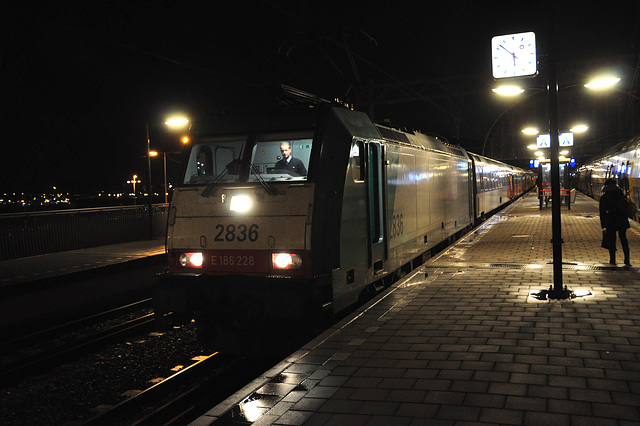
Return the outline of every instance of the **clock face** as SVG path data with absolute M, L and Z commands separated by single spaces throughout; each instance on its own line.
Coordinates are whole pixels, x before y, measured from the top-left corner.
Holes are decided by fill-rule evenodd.
M 493 37 L 491 42 L 492 48 L 492 63 L 493 77 L 497 79 L 502 78 L 534 75 L 537 71 L 537 63 L 535 37 L 534 32 L 527 32 Z

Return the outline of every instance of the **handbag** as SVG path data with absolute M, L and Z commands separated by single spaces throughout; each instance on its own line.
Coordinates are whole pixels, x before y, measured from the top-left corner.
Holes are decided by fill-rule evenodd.
M 627 198 L 625 197 L 619 199 L 616 204 L 616 207 L 624 214 L 629 218 L 633 218 L 637 212 L 637 208 L 635 204 Z
M 628 199 L 626 201 L 626 213 L 629 218 L 633 218 L 636 214 L 637 212 L 637 208 L 636 204 Z
M 607 249 L 608 251 L 610 247 L 610 243 L 608 239 L 607 240 L 606 229 L 603 229 L 602 232 L 602 240 L 601 247 Z

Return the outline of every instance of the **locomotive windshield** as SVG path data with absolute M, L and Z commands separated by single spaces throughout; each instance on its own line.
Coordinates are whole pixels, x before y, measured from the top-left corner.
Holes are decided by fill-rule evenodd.
M 252 151 L 251 158 L 251 162 L 255 169 L 265 180 L 306 180 L 312 143 L 311 136 L 305 137 L 301 135 L 298 137 L 283 137 L 284 135 L 263 135 L 257 139 Z M 248 181 L 253 181 L 257 179 L 256 174 L 252 174 Z
M 244 150 L 246 140 L 239 140 L 223 140 L 206 142 L 197 144 L 192 148 L 186 170 L 184 184 L 208 184 L 215 180 L 224 181 L 237 181 L 239 177 L 239 167 L 234 167 L 240 159 Z
M 204 184 L 208 185 L 215 182 L 236 182 L 243 181 L 254 182 L 262 180 L 267 181 L 278 181 L 307 180 L 313 137 L 311 132 L 295 133 L 265 134 L 247 136 L 242 138 L 208 139 L 194 145 L 191 151 L 185 174 L 184 184 Z

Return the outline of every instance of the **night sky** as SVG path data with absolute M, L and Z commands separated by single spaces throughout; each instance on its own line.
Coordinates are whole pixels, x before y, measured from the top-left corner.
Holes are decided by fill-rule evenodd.
M 0 2 L 1 61 L 0 124 L 0 192 L 47 191 L 56 186 L 59 191 L 75 193 L 122 190 L 133 173 L 146 176 L 146 144 L 145 125 L 149 124 L 152 148 L 169 152 L 179 150 L 178 134 L 166 132 L 162 123 L 167 115 L 178 110 L 195 120 L 225 113 L 250 112 L 275 105 L 273 93 L 280 83 L 292 86 L 327 99 L 338 97 L 361 106 L 371 83 L 380 95 L 384 86 L 417 100 L 375 107 L 376 120 L 389 119 L 394 126 L 437 133 L 468 148 L 480 142 L 505 104 L 491 97 L 490 39 L 494 35 L 535 30 L 541 55 L 548 51 L 550 13 L 541 2 L 486 2 L 470 1 L 426 2 L 375 0 L 361 1 L 129 1 L 51 2 L 26 5 L 5 1 Z M 559 70 L 575 78 L 612 62 L 623 75 L 624 90 L 639 90 L 633 83 L 640 50 L 640 1 L 607 2 L 607 10 L 590 10 L 589 2 L 567 1 L 555 5 L 556 49 Z M 154 170 L 161 168 L 161 162 L 154 159 Z M 529 84 L 542 84 L 539 78 L 529 80 Z M 408 83 L 423 80 L 421 87 Z

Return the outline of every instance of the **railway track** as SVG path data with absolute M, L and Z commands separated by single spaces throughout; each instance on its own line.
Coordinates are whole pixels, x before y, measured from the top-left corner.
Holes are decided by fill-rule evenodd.
M 177 425 L 187 424 L 216 404 L 222 401 L 274 364 L 274 359 L 234 358 L 214 352 L 168 378 L 87 421 L 84 425 L 131 425 L 146 426 L 166 424 Z
M 115 324 L 103 326 L 104 322 L 118 315 L 141 309 L 150 303 L 150 298 L 138 302 L 45 329 L 23 336 L 2 342 L 3 357 L 9 361 L 3 363 L 0 373 L 0 382 L 9 383 L 53 367 L 72 358 L 92 351 L 100 347 L 118 340 L 125 336 L 146 331 L 154 324 L 154 313 L 144 314 L 133 319 L 119 321 Z M 95 330 L 78 332 L 83 328 L 98 328 Z

